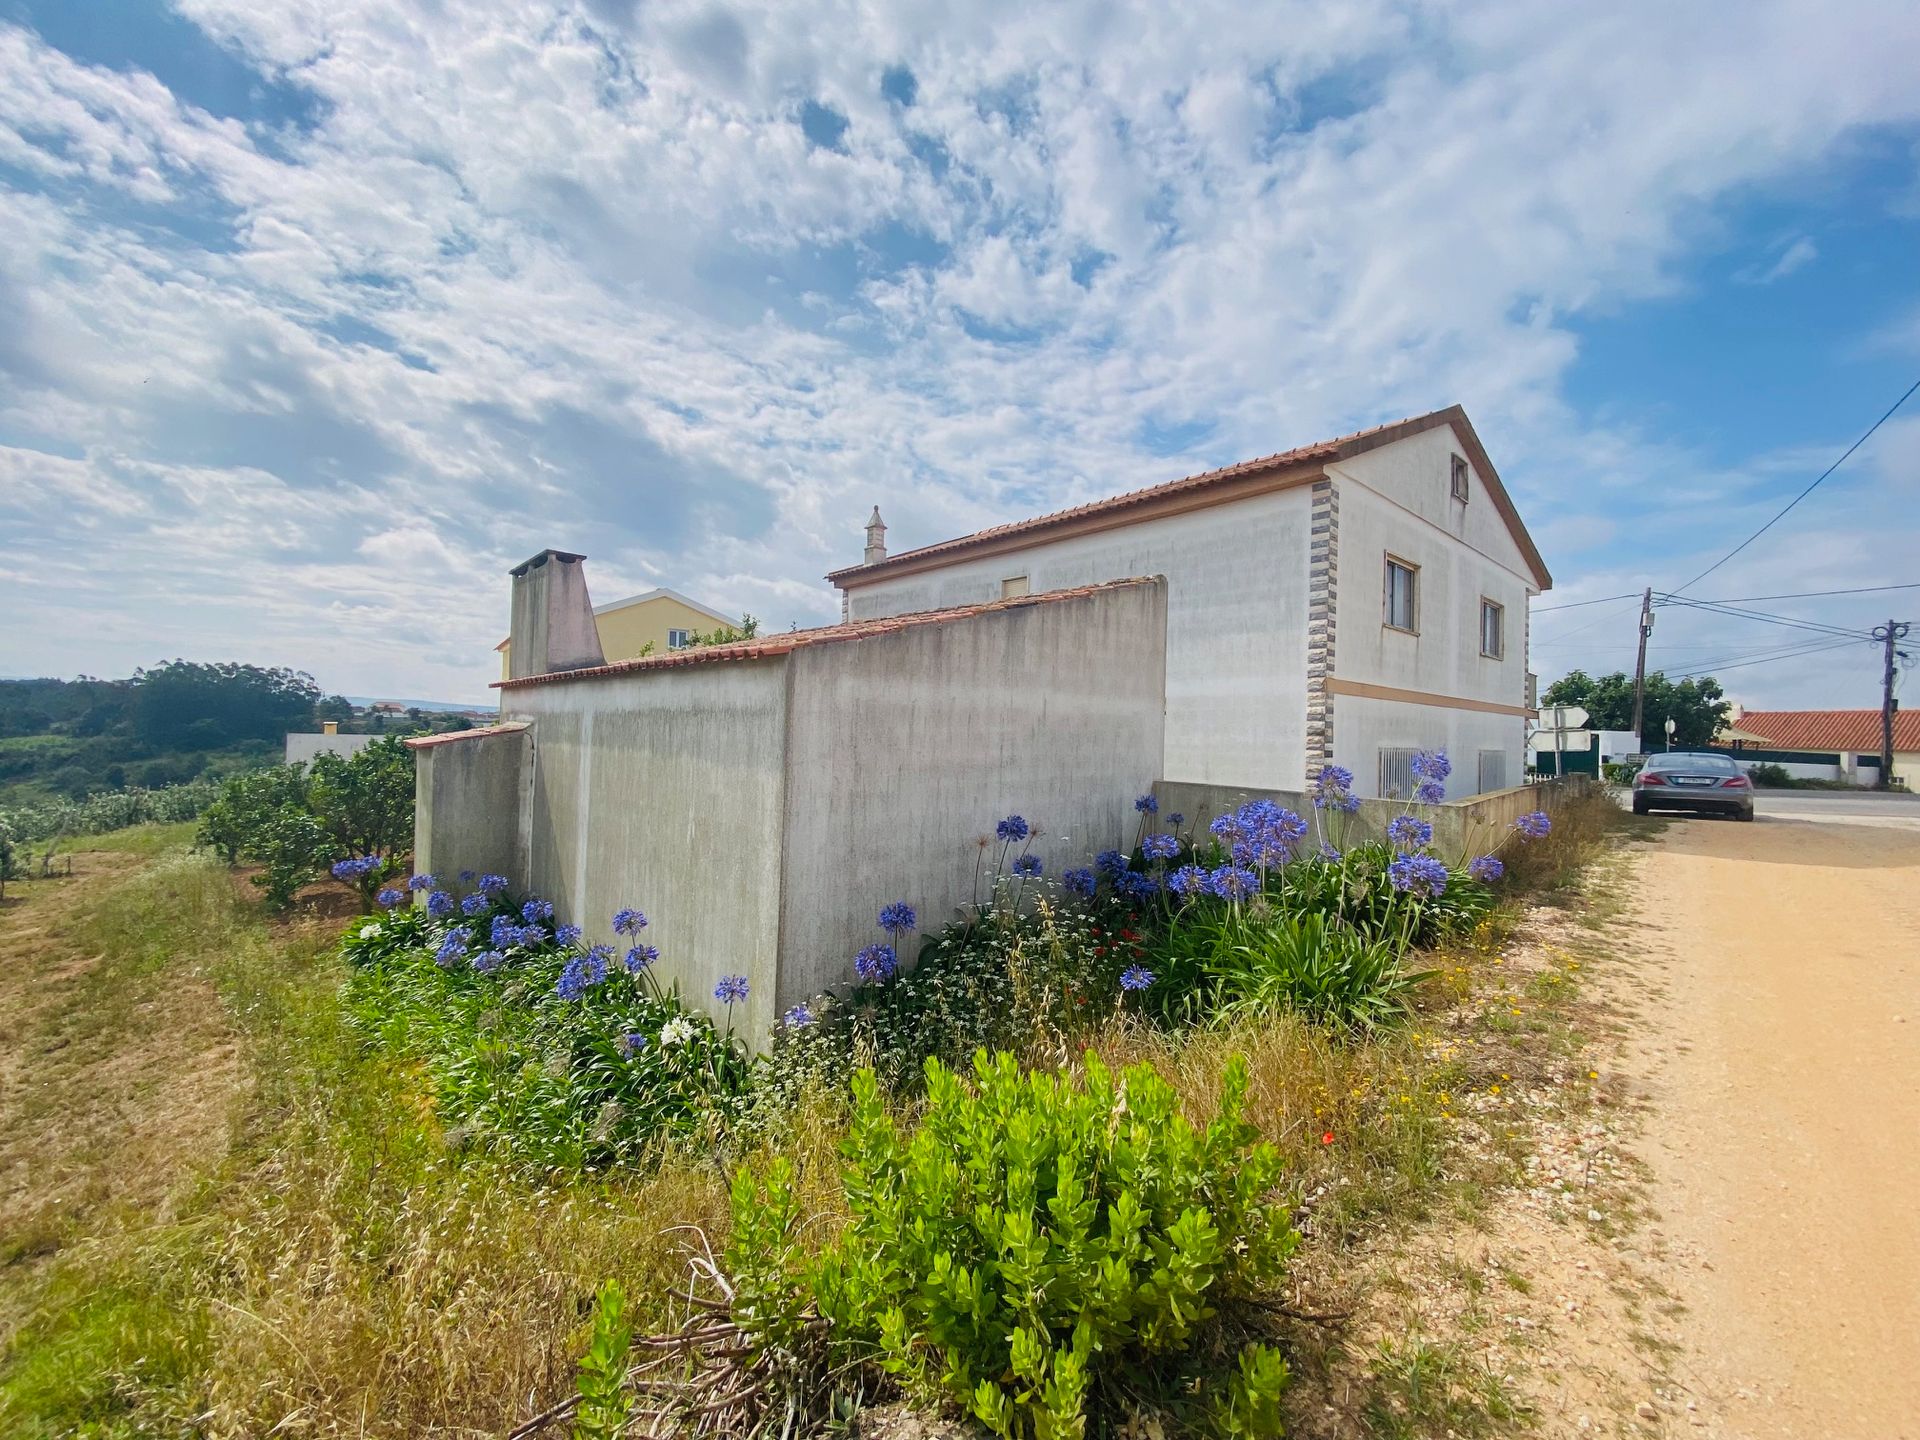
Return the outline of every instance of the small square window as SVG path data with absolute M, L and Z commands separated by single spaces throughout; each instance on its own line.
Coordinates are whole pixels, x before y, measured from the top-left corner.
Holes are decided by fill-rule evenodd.
M 1454 500 L 1464 503 L 1470 499 L 1469 469 L 1465 459 L 1457 454 L 1451 457 L 1451 473 L 1450 486 L 1451 496 Z
M 1030 592 L 1029 577 L 1024 575 L 1005 578 L 1001 582 L 1001 598 L 1006 599 L 1027 596 Z
M 1504 608 L 1495 602 L 1482 598 L 1480 612 L 1480 651 L 1483 656 L 1498 659 L 1504 657 Z
M 1477 777 L 1479 794 L 1485 794 L 1508 788 L 1507 769 L 1507 753 L 1502 750 L 1479 750 L 1478 755 Z
M 1412 770 L 1412 760 L 1417 751 L 1409 748 L 1381 748 L 1378 753 L 1378 795 L 1384 799 L 1412 798 L 1415 787 Z
M 690 640 L 690 632 L 685 629 L 670 629 L 667 633 L 667 645 L 670 650 L 687 648 Z
M 1385 601 L 1385 623 L 1388 627 L 1411 632 L 1417 631 L 1417 567 L 1389 556 L 1386 560 Z

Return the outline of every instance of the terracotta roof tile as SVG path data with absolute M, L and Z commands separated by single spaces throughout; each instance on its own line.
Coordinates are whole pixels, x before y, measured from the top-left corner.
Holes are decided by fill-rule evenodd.
M 660 669 L 774 658 L 808 647 L 867 639 L 921 626 L 947 623 L 986 614 L 1087 597 L 1107 591 L 1155 583 L 1154 577 L 1136 577 L 977 604 L 852 621 L 719 645 L 699 647 L 579 669 L 495 682 L 493 688 L 507 690 Z
M 1881 742 L 1881 712 L 1870 709 L 1847 710 L 1749 711 L 1727 722 L 1726 729 L 1763 737 L 1773 746 L 1784 749 L 1848 751 L 1858 753 L 1878 753 Z M 1894 749 L 1901 753 L 1920 752 L 1920 710 L 1896 712 L 1894 719 Z
M 1025 520 L 1013 522 L 895 554 L 875 563 L 845 567 L 825 577 L 842 588 L 904 568 L 911 568 L 1030 534 L 1036 544 L 1048 532 L 1085 520 L 1224 486 L 1234 480 L 1273 471 L 1306 470 L 1444 424 L 1453 425 L 1545 590 L 1552 581 L 1461 406 L 1455 406 L 1374 427 Z
M 521 733 L 530 727 L 527 721 L 515 721 L 422 737 L 404 739 L 403 743 L 410 749 L 420 749 L 501 735 Z

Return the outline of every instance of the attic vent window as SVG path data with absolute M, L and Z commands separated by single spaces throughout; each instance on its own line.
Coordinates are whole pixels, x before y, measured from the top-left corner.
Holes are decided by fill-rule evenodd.
M 667 643 L 669 651 L 687 648 L 690 642 L 689 630 L 684 629 L 669 629 L 667 633 Z
M 1001 582 L 1001 596 L 1003 600 L 1025 596 L 1030 593 L 1029 577 L 1025 575 L 1004 578 Z
M 1451 456 L 1451 473 L 1450 486 L 1452 499 L 1464 503 L 1468 501 L 1470 497 L 1468 464 L 1464 458 L 1456 454 Z

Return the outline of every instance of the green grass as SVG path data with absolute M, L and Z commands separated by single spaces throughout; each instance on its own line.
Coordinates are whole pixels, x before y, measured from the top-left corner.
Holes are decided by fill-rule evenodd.
M 1439 1436 L 1480 1437 L 1513 1430 L 1528 1418 L 1526 1403 L 1515 1394 L 1508 1379 L 1465 1353 L 1461 1346 L 1409 1336 L 1406 1340 L 1381 1342 L 1371 1372 L 1375 1387 L 1364 1412 L 1369 1433 L 1381 1440 L 1426 1440 Z

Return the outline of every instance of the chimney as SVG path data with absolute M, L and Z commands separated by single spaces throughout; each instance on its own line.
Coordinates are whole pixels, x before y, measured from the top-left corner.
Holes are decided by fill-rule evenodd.
M 322 721 L 322 734 L 329 736 L 337 735 L 339 733 L 338 722 L 334 720 Z
M 584 574 L 584 555 L 547 549 L 512 569 L 512 598 L 508 679 L 517 679 L 605 664 Z
M 863 564 L 874 564 L 886 559 L 885 534 L 886 528 L 876 504 L 866 528 L 866 543 Z

